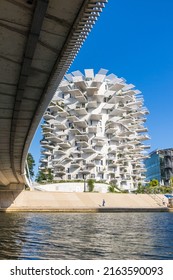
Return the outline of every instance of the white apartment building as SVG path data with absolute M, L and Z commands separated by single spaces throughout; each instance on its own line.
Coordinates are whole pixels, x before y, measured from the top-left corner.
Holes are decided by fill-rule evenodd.
M 89 178 L 105 182 L 110 182 L 122 189 L 132 190 L 145 180 L 143 159 L 147 157 L 145 150 L 150 147 L 143 144 L 143 141 L 148 140 L 147 129 L 143 126 L 146 120 L 145 116 L 149 112 L 143 105 L 143 98 L 140 91 L 135 89 L 133 84 L 127 84 L 123 78 L 119 78 L 113 74 L 107 75 L 108 70 L 102 69 L 95 75 L 93 69 L 85 69 L 83 75 L 79 70 L 65 76 L 56 92 L 53 99 L 44 115 L 44 123 L 42 126 L 43 140 L 41 141 L 42 151 L 42 155 L 40 169 L 46 172 L 49 167 L 51 169 L 55 180 L 69 180 Z

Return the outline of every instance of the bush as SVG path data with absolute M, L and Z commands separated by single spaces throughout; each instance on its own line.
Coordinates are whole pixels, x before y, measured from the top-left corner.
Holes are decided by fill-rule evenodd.
M 112 193 L 118 192 L 116 190 L 116 186 L 115 185 L 111 185 L 108 187 L 108 191 Z
M 89 179 L 87 183 L 88 183 L 88 188 L 89 192 L 92 192 L 94 189 L 94 180 L 93 179 Z

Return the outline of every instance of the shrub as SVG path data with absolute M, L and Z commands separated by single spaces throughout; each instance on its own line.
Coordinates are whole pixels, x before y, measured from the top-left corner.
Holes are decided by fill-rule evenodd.
M 115 185 L 111 185 L 108 187 L 108 191 L 112 193 L 118 192 L 116 190 L 116 186 Z
M 89 179 L 87 183 L 88 183 L 88 188 L 89 192 L 92 192 L 94 189 L 94 180 L 93 179 Z

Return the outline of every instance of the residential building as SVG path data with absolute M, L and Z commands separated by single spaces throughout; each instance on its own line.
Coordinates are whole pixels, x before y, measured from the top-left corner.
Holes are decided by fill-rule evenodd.
M 144 125 L 148 111 L 143 105 L 143 98 L 140 91 L 135 89 L 134 85 L 126 83 L 124 79 L 112 74 L 107 75 L 108 70 L 102 69 L 95 75 L 93 69 L 84 69 L 85 75 L 78 71 L 73 72 L 65 76 L 56 92 L 53 99 L 44 115 L 44 123 L 42 127 L 43 138 L 41 142 L 42 150 L 42 155 L 40 169 L 46 172 L 49 167 L 52 170 L 55 180 L 67 180 L 82 179 L 85 177 L 105 182 L 109 182 L 123 189 L 131 190 L 137 187 L 139 183 L 143 183 L 145 179 L 144 173 L 145 169 L 143 159 L 147 157 L 145 150 L 150 147 L 143 144 L 143 141 L 148 140 L 147 129 Z
M 173 148 L 168 148 L 170 149 L 164 149 L 156 150 L 152 151 L 149 155 L 149 158 L 145 159 L 144 164 L 145 162 L 146 172 L 146 181 L 150 181 L 153 179 L 157 179 L 161 185 L 169 185 L 170 183 L 170 178 L 173 177 Z

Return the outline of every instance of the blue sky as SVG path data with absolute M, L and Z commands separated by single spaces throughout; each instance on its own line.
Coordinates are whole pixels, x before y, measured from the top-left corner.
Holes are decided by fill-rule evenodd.
M 173 57 L 173 0 L 109 0 L 104 10 L 84 44 L 68 72 L 79 70 L 82 72 L 86 68 L 92 68 L 97 72 L 100 68 L 109 69 L 109 74 L 113 73 L 120 77 L 124 77 L 128 83 L 134 84 L 142 93 L 144 97 L 144 105 L 149 109 L 150 113 L 147 117 L 146 125 L 149 131 L 148 134 L 152 139 L 144 143 L 152 145 L 150 151 L 159 148 L 166 148 L 173 147 Z M 40 154 L 40 146 L 41 132 L 39 127 L 30 147 L 30 151 L 33 155 L 36 162 L 35 174 L 37 170 Z

